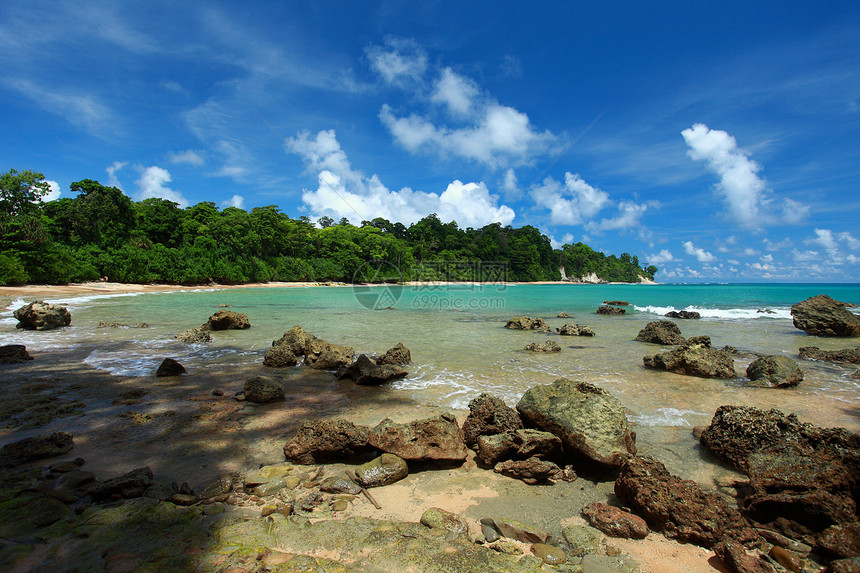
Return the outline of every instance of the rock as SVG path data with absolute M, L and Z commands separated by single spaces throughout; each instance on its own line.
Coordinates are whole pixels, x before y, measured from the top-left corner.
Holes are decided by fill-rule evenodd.
M 719 559 L 734 573 L 776 573 L 776 569 L 766 562 L 747 553 L 742 545 L 733 541 L 723 541 L 714 546 L 713 549 Z
M 311 341 L 317 337 L 307 332 L 300 326 L 296 325 L 288 331 L 279 339 L 272 342 L 272 347 L 283 346 L 287 346 L 294 355 L 298 356 L 305 356 L 306 349 Z
M 43 301 L 34 301 L 13 311 L 13 317 L 19 321 L 15 328 L 29 330 L 36 330 L 43 331 L 70 325 L 71 321 L 71 315 L 66 307 L 50 304 Z
M 283 400 L 285 396 L 283 382 L 269 377 L 259 376 L 250 379 L 246 381 L 244 386 L 245 398 L 248 401 L 258 403 L 269 403 Z
M 681 347 L 651 356 L 643 356 L 643 363 L 646 367 L 668 371 L 681 374 L 709 378 L 733 378 L 737 375 L 734 369 L 734 362 L 730 353 L 726 351 L 712 348 L 708 345 L 696 344 L 692 339 Z
M 199 499 L 196 495 L 192 494 L 176 492 L 170 496 L 169 501 L 177 505 L 182 506 L 189 506 L 193 505 L 199 501 Z
M 846 309 L 846 304 L 835 300 L 826 295 L 818 295 L 795 304 L 790 308 L 794 326 L 812 335 L 834 337 L 855 337 L 860 336 L 860 318 Z
M 647 457 L 630 457 L 622 466 L 614 487 L 616 496 L 636 513 L 644 518 L 650 527 L 670 538 L 710 548 L 723 540 L 731 540 L 743 544 L 759 537 L 743 516 L 729 505 L 719 493 L 705 491 L 694 482 L 671 475 L 660 461 Z
M 464 535 L 468 534 L 468 523 L 461 517 L 454 513 L 438 508 L 430 508 L 423 513 L 420 519 L 420 523 L 430 528 L 453 533 L 457 535 Z
M 462 429 L 465 442 L 469 447 L 476 446 L 479 436 L 488 436 L 503 433 L 509 430 L 521 429 L 523 425 L 516 411 L 505 404 L 503 400 L 487 393 L 483 393 L 471 400 L 468 406 L 470 411 L 464 422 Z
M 178 362 L 174 359 L 168 357 L 163 360 L 156 372 L 156 377 L 162 377 L 177 376 L 186 372 L 186 369 Z
M 556 330 L 560 335 L 573 336 L 595 336 L 594 332 L 589 326 L 577 324 L 574 325 L 567 323 Z
M 57 522 L 66 517 L 71 512 L 65 504 L 58 500 L 48 497 L 38 497 L 27 505 L 26 509 L 30 523 L 37 527 L 44 527 Z
M 351 364 L 354 354 L 354 349 L 351 347 L 333 344 L 321 339 L 314 337 L 306 346 L 304 350 L 305 364 L 311 368 L 323 370 L 336 370 Z
M 533 352 L 538 353 L 549 353 L 560 352 L 561 348 L 556 342 L 552 341 L 547 341 L 541 344 L 535 342 L 529 344 L 524 347 L 524 350 Z
M 215 331 L 239 329 L 247 329 L 251 326 L 249 321 L 247 315 L 233 311 L 220 310 L 208 318 L 207 324 L 209 329 Z
M 511 430 L 501 434 L 478 436 L 478 455 L 487 464 L 493 465 L 504 459 L 515 459 L 524 460 L 534 456 L 543 459 L 551 459 L 560 457 L 562 446 L 561 440 L 556 436 L 548 432 L 529 429 Z
M 358 495 L 361 491 L 361 487 L 345 477 L 328 477 L 321 483 L 320 488 L 323 492 L 335 494 L 343 494 Z
M 799 350 L 799 355 L 801 359 L 851 363 L 860 364 L 860 347 L 856 348 L 851 348 L 832 351 L 824 351 L 814 347 L 801 347 Z
M 274 346 L 268 349 L 264 356 L 263 363 L 265 366 L 275 368 L 294 366 L 298 364 L 298 358 L 290 349 L 289 345 L 282 345 L 278 346 Z
M 860 522 L 847 523 L 849 524 L 831 526 L 824 531 L 818 538 L 817 547 L 829 555 L 838 558 L 860 557 Z
M 70 451 L 73 447 L 73 435 L 67 432 L 58 431 L 47 435 L 34 436 L 4 445 L 0 450 L 0 467 L 12 467 L 32 461 L 64 454 Z
M 14 345 L 8 345 L 0 346 L 0 364 L 10 364 L 21 363 L 34 359 L 29 354 L 24 345 L 12 344 Z
M 571 315 L 565 312 L 559 312 L 557 315 L 558 318 L 571 318 Z
M 550 536 L 548 532 L 537 527 L 525 524 L 515 520 L 496 518 L 482 518 L 480 521 L 482 525 L 486 525 L 498 531 L 501 536 L 527 543 L 546 543 Z
M 620 300 L 606 300 L 602 302 L 604 305 L 617 306 L 629 306 L 630 303 L 626 301 Z
M 228 474 L 222 474 L 221 476 L 203 483 L 195 487 L 194 490 L 198 497 L 203 500 L 212 498 L 231 492 L 233 485 L 233 478 Z
M 680 345 L 685 343 L 685 339 L 676 323 L 666 320 L 648 322 L 635 338 L 639 341 L 664 345 Z
M 404 478 L 408 475 L 408 466 L 405 460 L 393 454 L 385 453 L 379 457 L 357 467 L 355 473 L 358 481 L 360 485 L 367 488 L 378 487 L 391 484 Z
M 845 559 L 835 560 L 830 563 L 830 567 L 831 573 L 860 573 L 860 557 L 854 557 Z
M 496 464 L 494 468 L 495 472 L 520 480 L 530 485 L 547 482 L 561 470 L 555 463 L 535 457 L 524 460 L 507 460 Z
M 596 311 L 596 314 L 605 315 L 623 315 L 626 313 L 626 309 L 604 305 L 599 307 Z
M 763 381 L 773 387 L 778 387 L 782 388 L 796 385 L 803 380 L 803 374 L 796 362 L 787 357 L 778 355 L 760 357 L 751 363 L 746 370 L 747 377 L 752 381 Z
M 187 343 L 200 343 L 211 342 L 212 338 L 209 332 L 201 327 L 188 329 L 176 335 L 174 339 Z
M 689 311 L 683 310 L 681 311 L 671 311 L 667 312 L 665 316 L 670 318 L 685 319 L 700 319 L 701 317 L 700 313 L 695 311 Z
M 130 471 L 123 475 L 98 484 L 89 489 L 89 493 L 96 499 L 108 498 L 117 495 L 123 498 L 131 498 L 143 496 L 149 487 L 154 483 L 152 470 L 148 467 L 143 467 Z
M 370 450 L 367 440 L 370 429 L 365 426 L 358 426 L 347 420 L 337 420 L 331 421 L 322 420 L 318 421 L 305 422 L 297 432 L 284 446 L 285 459 L 302 464 L 311 464 L 332 461 L 337 461 L 360 455 Z
M 568 552 L 571 556 L 581 557 L 588 554 L 597 554 L 600 550 L 602 536 L 600 532 L 591 526 L 576 525 L 564 527 L 562 534 L 569 547 Z
M 402 378 L 408 375 L 408 372 L 396 364 L 378 364 L 362 353 L 356 361 L 347 367 L 340 370 L 336 373 L 337 378 L 351 378 L 356 384 L 363 385 L 376 385 Z
M 643 539 L 648 535 L 649 529 L 644 519 L 621 509 L 604 503 L 595 502 L 587 505 L 582 510 L 582 515 L 590 525 L 612 537 Z
M 792 573 L 800 573 L 803 564 L 803 560 L 801 557 L 786 549 L 778 546 L 772 546 L 769 553 L 779 564 Z
M 584 382 L 576 382 L 562 378 L 549 385 L 534 386 L 525 393 L 516 407 L 522 419 L 542 430 L 552 433 L 561 439 L 567 454 L 575 454 L 602 464 L 618 467 L 629 454 L 636 454 L 635 433 L 630 428 L 621 403 L 602 389 Z
M 389 349 L 377 362 L 377 364 L 404 365 L 411 363 L 411 354 L 408 348 L 407 348 L 399 341 L 396 346 Z
M 408 461 L 465 462 L 467 451 L 454 415 L 443 414 L 438 417 L 415 421 L 405 424 L 398 424 L 386 418 L 370 431 L 367 438 L 367 443 L 381 451 L 394 454 Z
M 526 316 L 518 316 L 507 321 L 505 328 L 520 330 L 530 330 L 549 331 L 550 327 L 540 318 L 535 318 L 533 319 Z
M 562 564 L 566 562 L 567 559 L 564 551 L 556 547 L 542 543 L 537 543 L 532 545 L 531 550 L 533 554 L 539 558 L 545 563 L 552 565 Z

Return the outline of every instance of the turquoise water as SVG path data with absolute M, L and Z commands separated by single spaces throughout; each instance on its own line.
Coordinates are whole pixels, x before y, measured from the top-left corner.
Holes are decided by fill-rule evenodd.
M 248 288 L 127 295 L 91 295 L 51 301 L 67 304 L 74 318 L 70 328 L 41 333 L 16 331 L 10 311 L 26 301 L 13 304 L 0 322 L 0 344 L 22 343 L 35 352 L 75 348 L 87 365 L 121 377 L 151 376 L 164 356 L 176 358 L 190 370 L 210 372 L 215 384 L 240 386 L 246 376 L 273 372 L 260 364 L 270 343 L 296 324 L 328 341 L 354 346 L 357 352 L 380 353 L 401 341 L 411 350 L 413 361 L 408 378 L 380 388 L 363 390 L 365 410 L 383 393 L 395 393 L 403 402 L 402 410 L 385 414 L 414 419 L 416 409 L 425 406 L 462 409 L 482 391 L 502 396 L 512 406 L 528 388 L 563 376 L 592 382 L 607 389 L 624 403 L 638 428 L 640 446 L 654 451 L 673 469 L 691 477 L 702 467 L 689 428 L 708 423 L 719 405 L 728 403 L 780 408 L 815 424 L 860 429 L 860 381 L 850 378 L 858 366 L 799 361 L 806 379 L 795 389 L 756 388 L 743 375 L 754 354 L 782 354 L 797 360 L 797 348 L 812 345 L 831 350 L 859 345 L 860 339 L 822 339 L 811 337 L 793 327 L 789 312 L 792 304 L 821 293 L 843 301 L 860 303 L 860 285 L 742 285 L 530 285 L 367 287 Z M 639 330 L 671 309 L 699 310 L 702 320 L 677 320 L 684 336 L 709 335 L 715 346 L 731 345 L 741 351 L 734 362 L 738 377 L 731 380 L 708 380 L 653 371 L 642 367 L 642 356 L 660 351 L 659 346 L 634 341 Z M 252 329 L 213 333 L 214 341 L 207 345 L 188 345 L 173 340 L 174 334 L 204 322 L 223 304 L 248 315 Z M 594 338 L 505 330 L 504 321 L 516 315 L 541 316 L 555 329 L 567 322 L 586 324 L 598 334 Z M 563 346 L 560 354 L 540 355 L 522 350 L 527 343 L 551 339 Z M 625 316 L 602 316 L 594 313 L 604 300 L 630 301 Z M 150 328 L 97 328 L 99 322 L 148 323 Z M 299 366 L 278 372 L 292 378 L 320 376 Z M 569 319 L 555 318 L 562 310 L 573 316 Z

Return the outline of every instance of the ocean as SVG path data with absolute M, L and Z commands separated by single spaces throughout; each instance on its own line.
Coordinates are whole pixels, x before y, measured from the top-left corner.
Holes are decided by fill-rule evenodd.
M 271 343 L 295 324 L 328 341 L 353 346 L 358 353 L 380 354 L 400 341 L 410 349 L 413 359 L 407 378 L 378 388 L 361 389 L 363 408 L 382 403 L 394 419 L 414 419 L 425 407 L 463 410 L 482 391 L 497 395 L 513 406 L 529 387 L 566 377 L 599 385 L 622 401 L 636 427 L 640 449 L 658 456 L 673 472 L 695 479 L 715 471 L 692 438 L 692 427 L 708 424 L 718 405 L 740 404 L 797 414 L 802 421 L 860 431 L 860 380 L 850 378 L 858 366 L 799 360 L 797 353 L 800 346 L 816 346 L 830 350 L 858 346 L 860 339 L 813 338 L 792 326 L 790 305 L 820 293 L 842 301 L 860 303 L 860 284 L 664 284 L 658 285 L 466 284 L 450 286 L 304 287 L 221 289 L 133 294 L 88 295 L 47 301 L 67 305 L 72 314 L 72 327 L 48 332 L 18 332 L 10 312 L 28 301 L 16 300 L 0 318 L 0 344 L 23 344 L 37 353 L 72 349 L 82 351 L 86 365 L 119 377 L 152 376 L 164 356 L 175 358 L 189 370 L 211 372 L 213 385 L 230 379 L 239 390 L 245 377 L 278 373 L 290 381 L 331 377 L 299 366 L 275 371 L 262 366 L 262 357 Z M 701 320 L 676 320 L 684 336 L 709 335 L 715 348 L 729 345 L 740 350 L 734 361 L 738 377 L 728 380 L 703 379 L 645 369 L 641 358 L 660 351 L 661 346 L 634 341 L 639 329 L 673 309 L 699 311 Z M 781 354 L 797 360 L 806 377 L 795 389 L 758 388 L 743 376 L 755 354 Z M 212 344 L 190 345 L 174 341 L 174 334 L 203 323 L 223 305 L 250 317 L 250 330 L 214 332 Z M 574 337 L 505 329 L 506 319 L 522 315 L 543 318 L 554 329 L 568 322 L 587 325 L 597 333 L 595 337 Z M 552 339 L 563 347 L 559 354 L 533 354 L 522 349 L 526 344 Z M 629 301 L 624 316 L 600 316 L 594 311 L 607 300 Z M 148 323 L 148 328 L 98 328 L 100 321 L 127 324 Z M 327 382 L 321 391 L 335 392 L 352 381 Z M 572 318 L 556 318 L 559 311 L 570 314 Z

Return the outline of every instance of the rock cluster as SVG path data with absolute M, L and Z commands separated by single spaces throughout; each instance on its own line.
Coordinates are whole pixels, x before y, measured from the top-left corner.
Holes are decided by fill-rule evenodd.
M 14 318 L 18 320 L 17 329 L 34 330 L 44 331 L 66 326 L 69 326 L 71 322 L 71 315 L 66 307 L 58 305 L 49 304 L 43 301 L 34 301 L 15 310 L 13 313 Z
M 408 372 L 400 366 L 394 363 L 379 363 L 362 353 L 353 363 L 346 367 L 340 369 L 336 374 L 337 378 L 349 378 L 359 385 L 376 385 L 402 378 L 408 375 Z
M 556 329 L 559 335 L 574 336 L 595 336 L 594 331 L 589 327 L 585 325 L 565 323 L 562 327 Z
M 237 330 L 244 330 L 251 327 L 248 317 L 244 314 L 232 311 L 220 310 L 210 316 L 206 323 L 198 327 L 188 329 L 176 335 L 175 338 L 181 342 L 192 343 L 203 343 L 212 341 L 210 331 Z
M 527 330 L 550 331 L 550 327 L 546 324 L 544 320 L 540 318 L 532 318 L 525 316 L 518 316 L 510 319 L 505 323 L 505 328 L 517 330 Z
M 602 305 L 596 310 L 596 314 L 605 315 L 624 315 L 627 309 L 605 305 Z
M 729 351 L 711 348 L 709 337 L 695 337 L 688 340 L 681 346 L 675 349 L 654 355 L 643 357 L 643 362 L 646 367 L 688 375 L 710 378 L 733 378 L 737 375 L 734 369 L 734 361 Z
M 795 327 L 813 335 L 831 337 L 855 337 L 860 336 L 860 317 L 847 310 L 847 304 L 833 299 L 826 295 L 817 295 L 806 300 L 795 304 L 791 307 L 791 313 Z
M 264 363 L 268 360 L 270 365 L 289 365 L 298 363 L 298 357 L 303 356 L 305 365 L 311 368 L 323 370 L 336 370 L 350 365 L 355 353 L 352 347 L 330 343 L 307 332 L 300 326 L 294 326 L 279 339 L 272 342 L 272 348 L 267 353 Z M 297 362 L 292 362 L 291 354 L 295 356 Z
M 683 319 L 700 319 L 701 315 L 698 311 L 685 311 L 687 310 L 675 311 L 673 310 L 666 313 L 666 317 L 672 318 Z

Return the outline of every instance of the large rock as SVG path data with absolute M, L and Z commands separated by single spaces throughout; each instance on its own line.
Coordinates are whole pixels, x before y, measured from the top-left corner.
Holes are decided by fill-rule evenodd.
M 505 327 L 509 329 L 524 330 L 528 330 L 549 331 L 550 327 L 540 318 L 532 318 L 525 316 L 517 316 L 507 321 Z
M 796 362 L 787 357 L 778 355 L 760 357 L 753 361 L 748 367 L 746 371 L 747 377 L 752 381 L 762 381 L 773 387 L 783 387 L 796 386 L 799 382 L 803 380 L 803 374 Z
M 860 363 L 860 347 L 843 349 L 832 351 L 826 351 L 822 350 L 817 347 L 801 347 L 799 350 L 799 355 L 801 359 L 851 363 Z
M 364 487 L 378 487 L 391 484 L 404 478 L 408 475 L 408 465 L 405 460 L 395 455 L 388 453 L 384 453 L 379 457 L 357 467 L 355 471 L 356 477 L 359 484 Z
M 585 325 L 565 323 L 562 327 L 556 329 L 559 335 L 574 336 L 595 336 L 594 331 L 589 327 Z
M 681 347 L 651 356 L 643 356 L 643 363 L 646 367 L 668 371 L 681 374 L 709 378 L 720 378 L 724 379 L 737 377 L 733 359 L 729 351 L 711 348 L 710 343 L 704 344 L 698 344 L 696 339 L 691 339 Z
M 284 445 L 284 453 L 287 460 L 307 465 L 317 463 L 342 460 L 366 453 L 371 449 L 367 442 L 370 428 L 363 426 L 358 426 L 347 420 L 340 420 L 328 421 L 323 420 L 304 423 L 294 436 Z
M 268 367 L 275 368 L 294 366 L 298 364 L 298 358 L 291 350 L 289 345 L 285 344 L 284 345 L 274 346 L 268 349 L 264 355 L 263 364 Z
M 553 353 L 561 351 L 561 347 L 555 341 L 548 340 L 547 342 L 541 343 L 534 342 L 529 344 L 524 347 L 524 350 L 536 353 Z
M 14 345 L 8 345 L 0 346 L 0 364 L 9 364 L 22 363 L 33 359 L 27 351 L 25 345 L 12 344 Z
M 685 319 L 701 319 L 701 313 L 694 311 L 690 311 L 682 310 L 680 311 L 671 311 L 667 312 L 665 316 L 670 318 Z
M 791 311 L 794 326 L 810 334 L 820 336 L 856 337 L 860 335 L 860 317 L 847 310 L 845 303 L 837 301 L 826 295 L 818 295 L 793 305 Z
M 408 461 L 462 462 L 466 460 L 467 450 L 455 418 L 451 415 L 443 414 L 437 417 L 414 421 L 407 424 L 398 424 L 386 418 L 370 431 L 367 441 L 370 445 L 384 452 L 394 454 Z
M 356 384 L 363 385 L 376 385 L 405 377 L 408 373 L 406 370 L 395 364 L 378 364 L 362 353 L 354 363 L 338 371 L 337 378 L 351 378 Z
M 335 370 L 350 365 L 355 353 L 352 347 L 334 344 L 328 342 L 322 339 L 314 337 L 305 347 L 305 364 L 311 368 L 323 370 Z
M 247 329 L 251 326 L 249 321 L 247 315 L 232 311 L 220 310 L 208 318 L 207 327 L 214 331 L 240 329 Z
M 754 556 L 748 553 L 741 544 L 733 541 L 723 541 L 714 546 L 713 550 L 721 562 L 727 567 L 729 571 L 737 573 L 776 573 L 776 569 L 760 557 Z
M 576 382 L 562 377 L 549 385 L 536 386 L 527 390 L 516 407 L 523 420 L 560 438 L 568 455 L 577 455 L 602 464 L 618 466 L 631 454 L 636 454 L 635 432 L 630 428 L 622 404 L 603 390 L 585 382 Z
M 721 541 L 728 540 L 744 543 L 754 540 L 758 537 L 745 518 L 735 509 L 729 506 L 725 499 L 717 493 L 704 490 L 694 482 L 670 474 L 660 462 L 650 457 L 631 457 L 623 465 L 614 486 L 615 494 L 623 503 L 645 519 L 650 527 L 670 538 L 710 548 Z
M 626 313 L 626 309 L 620 308 L 605 305 L 600 307 L 596 310 L 596 314 L 607 315 L 623 315 Z
M 540 483 L 546 483 L 560 472 L 560 468 L 553 462 L 536 457 L 532 457 L 524 460 L 506 460 L 495 464 L 494 471 L 515 479 L 518 479 L 530 485 L 534 485 Z
M 283 400 L 285 396 L 284 386 L 281 381 L 273 378 L 263 376 L 259 376 L 250 379 L 245 382 L 244 387 L 245 399 L 251 402 L 258 403 L 270 403 Z
M 182 342 L 195 344 L 200 343 L 211 342 L 212 338 L 208 330 L 200 327 L 188 329 L 176 335 L 174 338 Z
M 591 526 L 611 537 L 643 539 L 648 535 L 649 531 L 647 524 L 644 519 L 621 509 L 604 503 L 594 502 L 583 507 L 582 515 Z
M 73 435 L 67 432 L 58 431 L 47 435 L 34 436 L 4 445 L 0 450 L 0 467 L 10 467 L 36 460 L 64 454 L 70 451 L 73 447 Z
M 316 338 L 316 337 L 303 329 L 303 327 L 296 325 L 288 331 L 279 339 L 272 342 L 272 347 L 283 346 L 287 346 L 294 355 L 299 356 L 304 356 L 309 343 Z
M 402 342 L 398 342 L 397 345 L 389 349 L 377 362 L 378 364 L 405 365 L 411 363 L 411 354 L 408 348 L 403 345 Z
M 13 316 L 19 321 L 15 328 L 22 329 L 43 331 L 70 325 L 71 321 L 71 315 L 66 307 L 50 304 L 43 301 L 35 301 L 19 308 L 13 312 Z
M 153 485 L 154 481 L 153 473 L 149 467 L 142 467 L 128 472 L 121 476 L 100 483 L 89 489 L 89 494 L 96 499 L 102 499 L 112 497 L 132 498 L 143 496 L 148 488 Z
M 470 447 L 476 445 L 479 436 L 500 434 L 512 430 L 521 429 L 523 426 L 519 416 L 515 410 L 506 405 L 502 399 L 483 392 L 482 394 L 470 401 L 468 405 L 470 412 L 464 422 L 462 429 L 465 442 Z
M 159 366 L 156 372 L 156 377 L 163 377 L 178 376 L 186 372 L 186 369 L 179 362 L 172 358 L 166 357 Z
M 534 457 L 541 459 L 559 459 L 562 452 L 562 441 L 552 433 L 531 429 L 517 429 L 498 434 L 479 436 L 477 441 L 478 449 L 478 457 L 487 464 L 493 465 L 502 460 L 510 459 L 523 460 Z
M 685 340 L 677 324 L 672 321 L 665 320 L 649 322 L 638 334 L 635 340 L 639 341 L 664 345 L 679 345 L 684 344 Z

